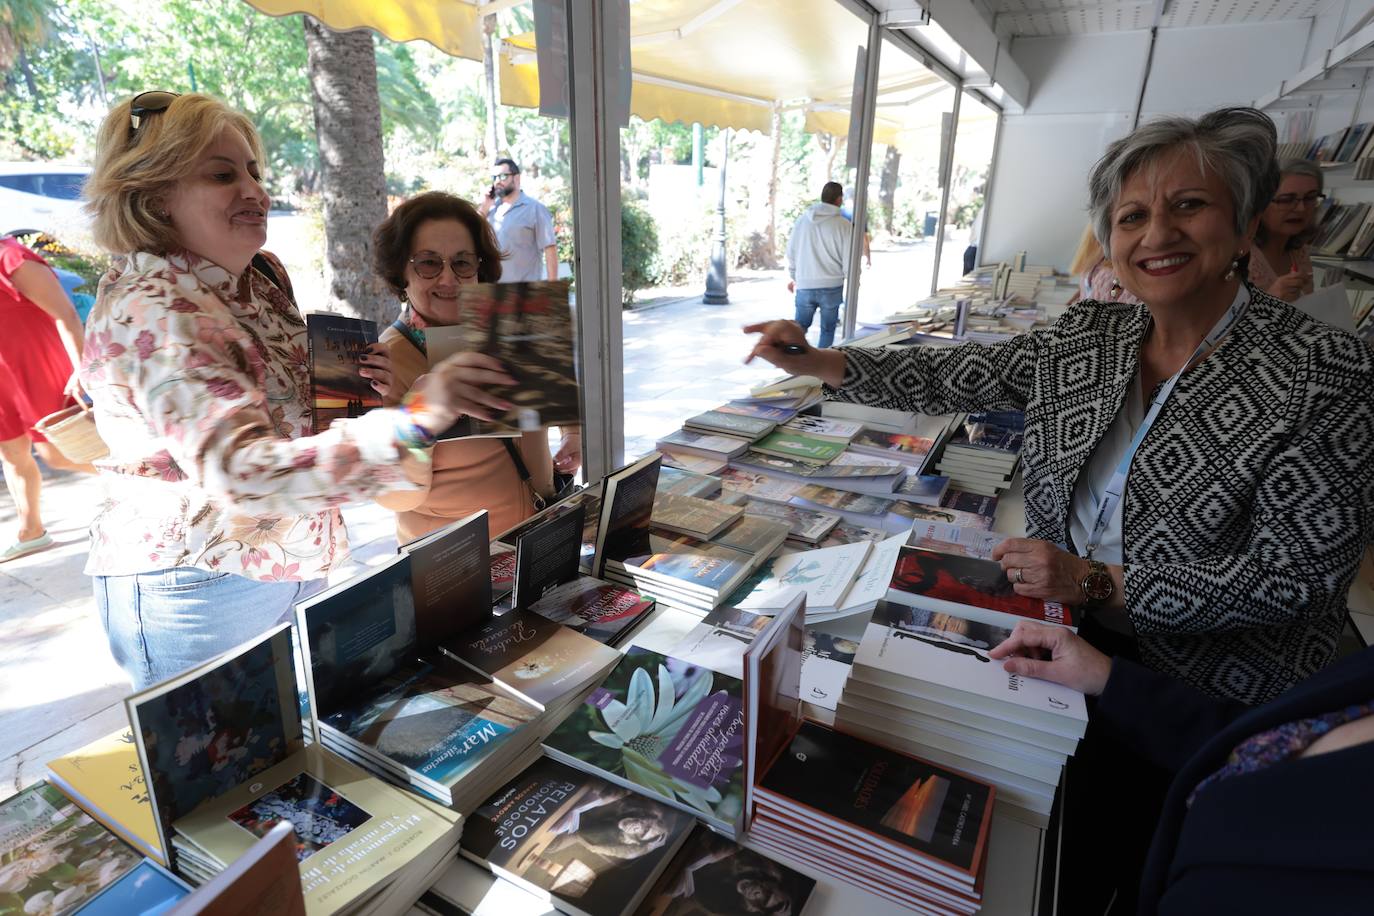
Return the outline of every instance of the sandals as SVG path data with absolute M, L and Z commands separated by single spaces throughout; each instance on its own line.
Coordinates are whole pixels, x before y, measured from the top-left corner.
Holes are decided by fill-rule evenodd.
M 53 545 L 53 541 L 50 535 L 46 532 L 37 538 L 25 541 L 18 541 L 0 553 L 0 563 L 14 560 L 45 549 Z

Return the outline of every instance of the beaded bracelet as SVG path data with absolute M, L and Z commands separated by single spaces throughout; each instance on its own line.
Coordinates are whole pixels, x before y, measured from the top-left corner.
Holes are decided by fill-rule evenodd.
M 430 460 L 430 450 L 438 439 L 422 426 L 414 422 L 413 416 L 409 408 L 403 407 L 398 410 L 395 431 L 398 442 L 418 459 L 425 462 Z

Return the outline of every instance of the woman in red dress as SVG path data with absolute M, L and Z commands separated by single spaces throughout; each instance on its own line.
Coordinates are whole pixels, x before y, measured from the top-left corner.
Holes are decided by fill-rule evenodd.
M 19 527 L 15 541 L 0 553 L 0 563 L 46 548 L 52 544 L 40 516 L 41 475 L 32 453 L 34 449 L 50 467 L 94 473 L 93 465 L 72 463 L 31 427 L 40 419 L 62 408 L 68 399 L 80 393 L 74 369 L 80 365 L 83 333 L 79 317 L 52 270 L 41 257 L 11 238 L 0 239 L 0 374 L 0 457 L 6 486 L 15 503 Z

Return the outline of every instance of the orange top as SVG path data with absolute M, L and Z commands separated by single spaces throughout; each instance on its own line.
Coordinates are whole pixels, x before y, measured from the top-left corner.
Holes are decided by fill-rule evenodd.
M 489 531 L 493 537 L 534 514 L 533 498 L 500 438 L 471 438 L 440 442 L 434 447 L 427 477 L 422 475 L 420 491 L 390 492 L 377 497 L 377 503 L 397 513 L 397 536 L 402 544 L 484 508 L 489 512 Z M 426 358 L 405 336 L 390 326 L 380 336 L 379 342 L 388 349 L 394 381 L 392 396 L 386 399 L 387 406 L 394 406 L 429 367 Z M 547 429 L 526 433 L 516 440 L 534 487 L 545 497 L 551 496 L 553 470 Z

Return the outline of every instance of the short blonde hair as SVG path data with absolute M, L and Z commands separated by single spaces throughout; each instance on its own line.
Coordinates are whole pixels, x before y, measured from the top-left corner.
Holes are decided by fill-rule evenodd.
M 146 115 L 131 142 L 130 99 L 119 104 L 109 113 L 100 127 L 93 170 L 84 187 L 85 207 L 92 216 L 95 242 L 115 255 L 142 251 L 162 255 L 181 246 L 173 226 L 161 214 L 164 200 L 177 182 L 191 175 L 205 151 L 226 127 L 242 134 L 259 163 L 265 159 L 258 130 L 246 116 L 212 97 L 194 93 L 180 95 L 162 112 Z
M 1104 260 L 1102 248 L 1095 235 L 1093 224 L 1090 222 L 1085 229 L 1068 269 L 1069 274 L 1082 276 L 1086 274 Z

